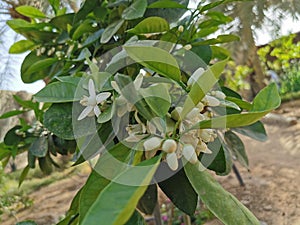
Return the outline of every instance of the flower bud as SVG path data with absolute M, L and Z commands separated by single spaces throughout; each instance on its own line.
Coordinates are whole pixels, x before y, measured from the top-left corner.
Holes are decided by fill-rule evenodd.
M 145 151 L 149 151 L 151 150 L 158 149 L 161 145 L 162 139 L 157 137 L 152 137 L 148 139 L 144 142 L 144 144 L 143 145 L 145 149 Z
M 205 104 L 203 105 L 205 105 L 213 107 L 221 105 L 220 104 L 220 102 L 217 98 L 207 95 L 203 98 L 202 102 Z
M 223 101 L 226 97 L 226 96 L 223 92 L 219 91 L 215 91 L 215 97 L 220 98 L 218 99 L 223 99 Z
M 192 45 L 188 44 L 183 47 L 183 48 L 188 51 L 188 50 L 192 49 Z
M 178 169 L 178 161 L 176 153 L 169 153 L 171 154 L 167 154 L 166 159 L 167 163 L 170 168 L 170 169 L 174 171 Z
M 162 146 L 162 150 L 166 152 L 167 153 L 171 153 L 175 152 L 177 148 L 177 144 L 175 140 L 171 139 L 168 139 L 164 141 Z
M 198 160 L 194 147 L 191 145 L 184 145 L 182 152 L 182 154 L 190 163 L 194 164 L 198 162 Z
M 181 24 L 178 28 L 178 30 L 181 34 L 184 30 L 184 28 Z
M 194 84 L 200 77 L 205 71 L 202 67 L 201 67 L 197 69 L 190 77 L 187 82 L 187 85 L 190 86 Z
M 201 139 L 205 142 L 212 142 L 214 139 L 214 134 L 212 130 L 210 129 L 202 129 L 204 130 L 199 130 L 199 135 Z

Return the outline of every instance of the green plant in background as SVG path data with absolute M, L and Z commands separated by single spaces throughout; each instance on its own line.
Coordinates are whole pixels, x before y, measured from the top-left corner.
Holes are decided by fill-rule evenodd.
M 16 98 L 24 110 L 5 113 L 1 118 L 7 118 L 31 109 L 35 112 L 36 120 L 35 125 L 23 122 L 6 133 L 0 156 L 4 161 L 26 151 L 28 155 L 28 163 L 20 178 L 20 184 L 37 161 L 42 171 L 49 173 L 56 164 L 53 158 L 59 154 L 73 154 L 76 165 L 101 154 L 86 183 L 76 195 L 66 216 L 59 224 L 116 224 L 143 224 L 144 220 L 140 213 L 152 214 L 157 204 L 157 186 L 167 195 L 177 208 L 189 216 L 193 216 L 199 198 L 213 214 L 225 224 L 260 224 L 254 215 L 233 196 L 224 190 L 204 168 L 210 169 L 220 176 L 231 172 L 233 158 L 248 168 L 248 160 L 243 143 L 236 133 L 240 133 L 261 141 L 266 140 L 266 133 L 259 119 L 281 104 L 275 83 L 261 90 L 252 103 L 245 102 L 238 93 L 226 87 L 217 88 L 217 83 L 227 63 L 228 52 L 217 44 L 239 40 L 235 35 L 225 34 L 212 38 L 206 38 L 232 19 L 213 9 L 230 1 L 223 0 L 212 3 L 203 1 L 194 9 L 187 8 L 188 1 L 160 1 L 148 2 L 144 0 L 128 1 L 104 1 L 92 0 L 86 1 L 76 13 L 68 13 L 60 7 L 59 0 L 50 0 L 54 15 L 47 15 L 31 6 L 23 6 L 15 9 L 27 18 L 8 21 L 8 26 L 26 38 L 13 44 L 10 49 L 11 54 L 30 51 L 22 63 L 21 72 L 22 81 L 29 83 L 42 79 L 48 84 L 29 101 Z
M 261 59 L 266 70 L 272 70 L 276 72 L 279 76 L 281 81 L 280 90 L 281 95 L 283 96 L 300 91 L 300 80 L 299 82 L 300 74 L 299 70 L 300 60 L 300 42 L 295 41 L 297 37 L 295 33 L 278 39 L 263 47 L 259 48 L 258 53 Z

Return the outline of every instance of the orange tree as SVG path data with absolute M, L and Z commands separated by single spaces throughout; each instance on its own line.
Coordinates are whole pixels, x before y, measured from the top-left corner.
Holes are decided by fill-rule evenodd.
M 219 87 L 218 80 L 227 62 L 228 52 L 217 44 L 238 40 L 236 36 L 225 34 L 212 38 L 206 38 L 220 27 L 232 19 L 213 9 L 217 6 L 231 1 L 222 0 L 211 3 L 203 1 L 195 8 L 188 8 L 187 1 L 172 1 L 168 0 L 148 2 L 144 0 L 126 1 L 106 1 L 92 0 L 86 1 L 76 13 L 68 13 L 60 7 L 59 1 L 51 0 L 52 14 L 47 15 L 30 6 L 21 6 L 15 9 L 27 19 L 8 20 L 8 26 L 26 38 L 11 45 L 10 53 L 30 51 L 22 63 L 21 78 L 27 84 L 42 79 L 48 84 L 29 101 L 14 97 L 24 109 L 5 113 L 1 118 L 17 115 L 32 109 L 36 117 L 35 124 L 27 124 L 23 121 L 7 133 L 2 144 L 0 157 L 4 162 L 20 153 L 27 151 L 28 163 L 20 178 L 21 184 L 30 168 L 34 168 L 37 161 L 42 171 L 49 174 L 55 164 L 54 158 L 59 154 L 73 154 L 77 165 L 96 156 L 100 156 L 87 181 L 74 198 L 67 216 L 58 224 L 119 224 L 144 224 L 141 213 L 152 214 L 157 204 L 157 186 L 161 189 L 179 209 L 188 215 L 193 215 L 199 198 L 215 216 L 225 224 L 260 224 L 253 214 L 233 196 L 222 188 L 213 178 L 207 170 L 215 171 L 219 176 L 229 174 L 234 158 L 247 168 L 248 159 L 242 142 L 236 132 L 261 140 L 266 138 L 265 130 L 259 119 L 281 104 L 276 85 L 272 84 L 262 90 L 251 103 L 244 101 L 239 94 L 225 87 Z

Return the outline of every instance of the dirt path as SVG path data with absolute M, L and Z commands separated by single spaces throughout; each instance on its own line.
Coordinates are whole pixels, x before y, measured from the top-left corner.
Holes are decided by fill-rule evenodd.
M 298 124 L 291 126 L 283 126 L 279 124 L 270 124 L 266 126 L 269 138 L 265 143 L 257 142 L 243 137 L 249 157 L 251 171 L 249 172 L 237 164 L 246 185 L 245 187 L 240 187 L 234 175 L 218 178 L 224 187 L 236 196 L 262 221 L 264 225 L 300 225 L 300 122 L 300 101 L 295 101 L 283 105 L 278 112 L 287 116 L 293 116 L 298 118 Z M 76 192 L 84 183 L 86 177 L 77 175 L 54 183 L 31 194 L 30 198 L 34 199 L 34 204 L 31 208 L 18 212 L 16 216 L 19 220 L 28 219 L 33 219 L 40 225 L 48 225 L 56 223 L 64 214 L 67 210 L 72 199 Z M 12 217 L 5 220 L 2 225 L 13 225 L 17 221 Z M 212 225 L 222 224 L 215 220 L 207 224 Z

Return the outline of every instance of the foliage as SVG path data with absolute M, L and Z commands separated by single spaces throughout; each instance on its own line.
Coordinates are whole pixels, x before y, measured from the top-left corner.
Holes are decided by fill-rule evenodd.
M 297 38 L 297 34 L 290 34 L 292 35 L 285 36 L 278 39 L 265 46 L 259 48 L 258 53 L 263 64 L 264 68 L 275 71 L 279 75 L 280 81 L 280 93 L 283 95 L 290 93 L 296 92 L 300 90 L 300 85 L 299 81 L 300 75 L 299 71 L 300 59 L 300 43 Z
M 237 217 L 239 224 L 260 224 L 251 212 L 220 186 L 204 168 L 214 171 L 220 176 L 230 173 L 233 158 L 239 160 L 242 165 L 248 166 L 248 159 L 243 145 L 236 132 L 261 140 L 265 139 L 266 133 L 259 119 L 278 106 L 281 102 L 274 83 L 262 90 L 251 103 L 244 101 L 239 94 L 228 88 L 218 89 L 217 83 L 228 61 L 227 51 L 216 45 L 237 40 L 236 36 L 224 34 L 212 39 L 206 37 L 218 29 L 220 25 L 228 23 L 232 18 L 211 10 L 230 1 L 225 0 L 214 3 L 201 2 L 196 9 L 187 9 L 187 1 L 172 2 L 168 1 L 148 2 L 144 0 L 100 2 L 96 0 L 89 0 L 84 3 L 77 13 L 67 13 L 59 8 L 58 1 L 49 1 L 55 15 L 48 15 L 26 7 L 18 8 L 18 12 L 30 18 L 30 22 L 20 19 L 9 20 L 7 25 L 27 39 L 13 45 L 9 51 L 17 53 L 30 51 L 22 63 L 21 76 L 23 81 L 29 83 L 42 79 L 47 82 L 46 87 L 36 94 L 31 102 L 17 99 L 25 110 L 34 110 L 37 122 L 34 127 L 23 122 L 6 133 L 0 159 L 7 159 L 24 151 L 28 151 L 28 165 L 21 174 L 20 182 L 24 179 L 30 168 L 34 168 L 37 160 L 42 171 L 48 174 L 56 164 L 52 158 L 58 154 L 73 154 L 77 165 L 100 154 L 99 159 L 83 188 L 77 193 L 65 218 L 58 224 L 98 224 L 100 220 L 108 224 L 144 224 L 139 211 L 151 215 L 157 202 L 157 184 L 179 209 L 190 216 L 194 214 L 198 197 L 225 224 L 234 224 Z M 17 112 L 5 114 L 2 118 L 14 116 Z M 182 20 L 177 20 L 188 12 Z

